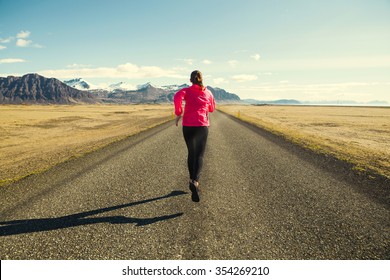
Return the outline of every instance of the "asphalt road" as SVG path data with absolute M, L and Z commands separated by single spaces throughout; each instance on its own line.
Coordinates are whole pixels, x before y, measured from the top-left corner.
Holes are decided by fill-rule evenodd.
M 42 174 L 31 176 L 11 186 L 0 188 L 0 259 L 390 259 L 390 186 L 386 180 L 366 179 L 349 172 L 349 167 L 332 159 L 316 155 L 288 143 L 277 137 L 216 112 L 212 116 L 204 168 L 201 179 L 202 197 L 199 203 L 191 202 L 186 165 L 186 150 L 181 129 L 170 122 L 80 158 L 61 164 Z

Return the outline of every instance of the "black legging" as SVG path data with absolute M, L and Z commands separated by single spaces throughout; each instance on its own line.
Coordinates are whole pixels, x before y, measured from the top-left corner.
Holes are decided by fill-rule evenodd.
M 208 135 L 208 126 L 193 127 L 187 126 L 183 126 L 183 133 L 185 141 L 187 146 L 188 152 L 188 168 L 191 180 L 198 181 L 203 164 L 203 158 L 206 146 L 207 139 Z

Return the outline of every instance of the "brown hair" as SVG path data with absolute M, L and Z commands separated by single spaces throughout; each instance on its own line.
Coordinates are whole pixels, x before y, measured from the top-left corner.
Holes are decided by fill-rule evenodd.
M 202 73 L 198 70 L 196 70 L 191 73 L 190 81 L 194 84 L 198 85 L 203 89 L 204 85 L 203 87 L 203 80 Z

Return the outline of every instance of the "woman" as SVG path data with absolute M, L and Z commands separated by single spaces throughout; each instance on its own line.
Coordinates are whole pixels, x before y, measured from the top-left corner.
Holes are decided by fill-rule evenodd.
M 182 121 L 184 138 L 188 149 L 188 167 L 190 178 L 189 183 L 189 187 L 192 193 L 192 200 L 199 203 L 199 178 L 203 163 L 203 158 L 207 141 L 209 122 L 209 118 L 208 113 L 214 111 L 215 107 L 215 101 L 212 94 L 203 84 L 202 72 L 196 70 L 191 73 L 190 79 L 192 86 L 182 89 L 176 93 L 174 97 L 175 112 L 176 118 L 176 127 L 183 113 L 183 121 Z M 183 100 L 185 101 L 184 114 L 183 112 L 182 105 Z

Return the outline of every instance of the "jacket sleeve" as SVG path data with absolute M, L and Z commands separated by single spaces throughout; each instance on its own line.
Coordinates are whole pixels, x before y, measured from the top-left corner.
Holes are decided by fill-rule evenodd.
M 214 112 L 215 108 L 216 104 L 215 106 L 215 100 L 212 94 L 210 92 L 210 101 L 208 109 L 209 112 Z
M 185 96 L 185 92 L 186 93 L 184 89 L 183 89 L 179 91 L 174 95 L 174 99 L 175 115 L 177 116 L 181 116 L 183 112 L 182 106 L 182 102 Z

